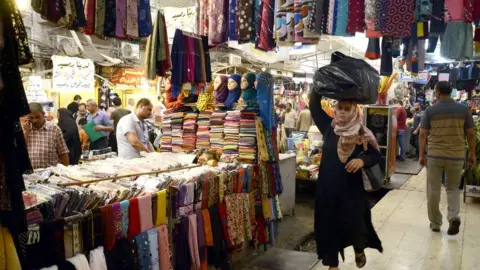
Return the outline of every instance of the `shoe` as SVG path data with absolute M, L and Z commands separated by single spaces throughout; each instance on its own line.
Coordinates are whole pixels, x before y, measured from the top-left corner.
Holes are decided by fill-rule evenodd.
M 440 232 L 440 228 L 436 227 L 431 224 L 430 225 L 430 229 L 434 232 Z
M 363 268 L 365 265 L 367 261 L 365 253 L 361 253 L 363 254 L 359 257 L 356 256 L 355 259 L 356 264 L 357 268 Z
M 461 224 L 461 221 L 458 219 L 453 219 L 450 221 L 450 225 L 447 232 L 448 235 L 457 235 L 459 233 L 459 229 Z

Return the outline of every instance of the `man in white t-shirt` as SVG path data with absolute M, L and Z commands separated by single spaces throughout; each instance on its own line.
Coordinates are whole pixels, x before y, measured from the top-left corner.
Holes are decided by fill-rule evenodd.
M 127 115 L 121 118 L 117 126 L 116 135 L 118 150 L 118 157 L 130 159 L 141 157 L 140 152 L 152 152 L 153 148 L 148 140 L 147 128 L 145 123 L 145 119 L 149 118 L 152 112 L 153 106 L 149 99 L 144 98 L 139 100 L 133 113 Z

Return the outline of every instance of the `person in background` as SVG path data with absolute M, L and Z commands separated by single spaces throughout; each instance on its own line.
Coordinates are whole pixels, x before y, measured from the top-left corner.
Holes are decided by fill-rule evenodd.
M 313 122 L 312 119 L 311 113 L 307 105 L 306 104 L 304 110 L 301 111 L 298 117 L 298 120 L 296 125 L 296 129 L 300 131 L 307 132 L 308 132 Z
M 141 157 L 140 152 L 152 152 L 153 148 L 148 140 L 147 127 L 146 129 L 145 119 L 149 118 L 153 109 L 153 105 L 149 99 L 143 98 L 137 102 L 136 110 L 132 113 L 120 119 L 120 120 L 117 126 L 116 135 L 118 146 L 118 156 L 122 158 L 132 159 Z
M 72 114 L 72 115 L 76 113 L 79 109 L 79 104 L 81 103 L 82 99 L 83 98 L 79 95 L 75 95 L 74 98 L 73 102 L 70 103 L 67 107 L 67 108 Z
M 90 150 L 96 150 L 103 149 L 108 147 L 108 138 L 110 132 L 114 131 L 113 125 L 105 112 L 99 110 L 98 105 L 96 101 L 92 99 L 87 101 L 87 109 L 89 113 L 87 116 L 87 123 L 94 121 L 96 125 L 94 128 L 95 131 L 99 131 L 103 133 L 102 137 L 94 142 L 90 142 Z
M 412 136 L 414 136 L 415 145 L 416 153 L 416 161 L 418 161 L 419 157 L 419 136 L 421 125 L 421 120 L 424 114 L 424 112 L 420 103 L 416 102 L 414 105 L 414 108 L 415 112 L 413 116 L 414 120 L 413 123 L 413 127 Z
M 135 102 L 133 98 L 129 98 L 131 99 L 128 99 L 128 103 L 127 108 L 129 111 L 134 111 L 135 109 L 134 104 L 135 106 Z
M 165 102 L 165 98 L 164 100 L 163 96 L 158 96 L 158 102 L 156 106 L 154 108 L 154 120 L 157 125 L 161 125 L 161 124 L 163 121 L 163 116 L 164 112 L 166 109 Z
M 397 156 L 397 160 L 404 161 L 405 161 L 406 145 L 406 131 L 408 130 L 406 122 L 407 122 L 407 114 L 402 101 L 398 101 L 396 114 L 397 116 L 397 138 L 399 142 L 400 150 L 400 154 L 401 155 Z
M 79 122 L 81 128 L 79 130 L 80 144 L 81 142 L 82 151 L 89 150 L 89 146 L 90 142 L 88 136 L 84 130 L 83 131 L 83 126 L 88 123 L 87 122 L 86 118 L 82 118 Z
M 88 113 L 87 109 L 87 105 L 84 103 L 80 103 L 78 106 L 78 111 L 75 113 L 73 113 L 73 117 L 77 126 L 77 127 L 80 131 L 81 127 L 79 123 L 79 122 L 81 119 L 85 119 Z
M 457 103 L 451 98 L 451 93 L 452 89 L 448 81 L 439 81 L 435 87 L 435 95 L 438 101 L 437 103 L 427 108 L 424 113 L 421 122 L 419 142 L 419 165 L 427 167 L 427 201 L 428 215 L 430 222 L 430 229 L 435 232 L 439 232 L 443 222 L 441 212 L 439 208 L 441 193 L 441 184 L 443 171 L 446 175 L 446 188 L 448 207 L 447 221 L 449 222 L 448 235 L 454 235 L 458 234 L 461 223 L 459 215 L 460 209 L 460 192 L 459 188 L 462 171 L 464 167 L 465 149 L 465 136 L 469 147 L 468 164 L 471 168 L 475 168 L 477 160 L 475 150 L 476 146 L 476 142 L 473 119 L 470 111 L 468 107 Z M 428 137 L 428 151 L 425 155 L 425 146 L 427 142 Z
M 111 115 L 117 108 L 117 104 L 116 106 L 114 102 L 113 101 L 117 98 L 119 98 L 118 94 L 116 93 L 113 94 L 114 97 L 113 97 L 110 105 L 106 111 L 107 114 L 110 119 L 111 119 Z M 120 105 L 121 107 L 121 104 Z
M 296 126 L 296 120 L 297 116 L 295 111 L 293 110 L 292 105 L 293 104 L 289 103 L 288 102 L 287 107 L 283 114 L 284 122 L 287 138 L 291 137 L 291 135 L 294 130 Z
M 111 115 L 110 118 L 113 123 L 114 128 L 114 132 L 111 133 L 110 140 L 110 147 L 112 147 L 112 151 L 119 153 L 118 152 L 117 141 L 116 136 L 116 132 L 118 124 L 121 118 L 131 113 L 131 111 L 126 109 L 122 108 L 122 103 L 121 98 L 117 97 L 113 99 L 113 103 L 116 109 Z
M 64 108 L 58 109 L 58 125 L 63 133 L 63 137 L 69 151 L 69 163 L 72 165 L 78 165 L 82 151 L 80 137 L 78 129 L 74 119 L 71 114 L 69 110 Z
M 30 103 L 30 114 L 26 117 L 22 118 L 22 127 L 24 134 L 31 163 L 33 169 L 45 168 L 55 166 L 60 163 L 66 166 L 69 165 L 69 151 L 63 137 L 62 130 L 56 124 L 47 122 L 45 119 L 45 115 L 42 104 L 36 103 Z

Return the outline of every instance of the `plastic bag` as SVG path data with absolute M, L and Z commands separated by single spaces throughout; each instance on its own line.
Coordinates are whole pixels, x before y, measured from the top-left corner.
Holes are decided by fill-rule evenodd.
M 328 98 L 353 100 L 360 104 L 375 104 L 378 94 L 378 90 L 380 78 L 378 71 L 363 60 L 346 56 L 339 52 L 333 52 L 332 57 L 331 64 L 323 67 L 316 71 L 314 77 L 313 89 L 316 93 Z

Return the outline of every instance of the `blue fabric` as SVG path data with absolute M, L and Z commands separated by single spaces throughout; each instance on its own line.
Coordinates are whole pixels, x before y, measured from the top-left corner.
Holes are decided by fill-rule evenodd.
M 256 92 L 254 84 L 256 79 L 256 74 L 252 72 L 243 75 L 246 79 L 248 83 L 248 88 L 242 91 L 242 97 L 244 101 L 248 106 L 252 106 L 256 101 Z
M 230 79 L 234 80 L 237 84 L 237 86 L 235 89 L 231 90 L 229 88 L 228 93 L 228 95 L 225 101 L 224 100 L 224 104 L 227 109 L 231 109 L 233 107 L 234 103 L 238 101 L 240 97 L 242 92 L 240 84 L 241 84 L 241 75 L 237 74 L 232 74 L 229 79 Z
M 236 0 L 230 0 L 229 13 L 229 40 L 237 40 L 237 18 L 236 14 L 237 6 Z
M 139 0 L 138 3 L 138 21 L 139 33 L 139 37 L 147 37 L 151 35 L 152 31 L 152 21 L 150 7 L 150 0 Z
M 122 233 L 122 237 L 126 237 L 128 233 L 129 223 L 129 208 L 130 202 L 127 200 L 120 202 L 121 214 Z
M 400 156 L 403 160 L 405 158 L 406 142 L 406 131 L 402 130 L 398 130 L 400 131 L 397 131 L 397 137 L 399 142 L 400 150 Z
M 158 236 L 158 232 L 157 228 L 155 228 L 148 231 L 147 230 L 148 235 L 150 252 L 151 256 L 150 258 L 151 262 L 151 269 L 154 270 L 159 270 L 160 267 L 159 262 L 159 255 Z
M 99 110 L 94 117 L 93 115 L 89 113 L 87 116 L 87 121 L 88 123 L 93 121 L 97 125 L 101 125 L 111 127 L 113 127 L 113 125 L 108 116 L 105 112 Z M 102 132 L 105 138 L 109 136 L 109 132 L 105 131 L 102 131 Z
M 347 30 L 348 16 L 348 0 L 340 0 L 336 1 L 336 11 L 335 22 L 334 27 L 335 27 L 334 31 L 335 35 L 340 36 L 351 36 L 351 35 L 347 33 L 346 28 Z
M 270 73 L 262 72 L 257 77 L 257 101 L 259 105 L 259 110 L 263 125 L 266 130 L 270 131 L 276 124 L 274 120 L 273 109 L 273 83 L 274 83 L 272 75 Z
M 105 18 L 104 29 L 104 35 L 108 37 L 115 37 L 116 23 L 116 1 L 114 0 L 106 0 Z
M 136 238 L 135 239 L 137 248 L 137 256 L 139 269 L 145 270 L 150 269 L 151 265 L 151 259 L 150 246 L 148 234 L 147 232 L 143 232 L 134 237 Z
M 172 45 L 171 60 L 172 67 L 171 70 L 172 97 L 177 98 L 181 90 L 182 85 L 183 57 L 182 59 L 183 45 L 183 33 L 180 29 L 176 29 Z

